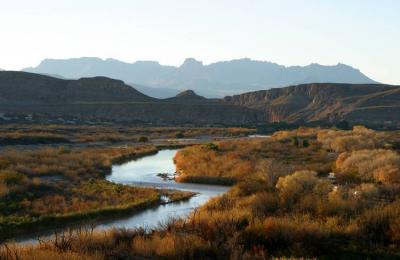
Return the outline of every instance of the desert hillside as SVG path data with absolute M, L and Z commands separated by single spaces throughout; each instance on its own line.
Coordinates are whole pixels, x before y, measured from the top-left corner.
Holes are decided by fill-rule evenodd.
M 279 122 L 283 121 L 292 122 L 296 122 L 300 121 L 309 122 L 322 120 L 329 121 L 345 120 L 363 122 L 369 122 L 400 121 L 400 86 L 395 86 L 376 84 L 344 84 L 322 83 L 316 83 L 314 84 L 305 84 L 287 87 L 246 93 L 239 95 L 224 97 L 225 102 L 231 104 L 264 111 L 266 122 Z
M 103 77 L 83 78 L 76 80 L 67 80 L 31 73 L 3 71 L 0 74 L 0 113 L 7 114 L 27 115 L 31 118 L 65 118 L 77 120 L 115 122 L 125 122 L 167 124 L 221 124 L 226 125 L 249 124 L 262 124 L 276 122 L 300 123 L 321 121 L 333 123 L 346 120 L 352 123 L 378 123 L 397 124 L 400 120 L 400 87 L 380 84 L 348 84 L 318 83 L 297 85 L 281 88 L 251 92 L 232 96 L 228 96 L 223 99 L 209 99 L 199 95 L 192 90 L 186 90 L 171 98 L 163 99 L 158 99 L 147 96 L 121 81 Z

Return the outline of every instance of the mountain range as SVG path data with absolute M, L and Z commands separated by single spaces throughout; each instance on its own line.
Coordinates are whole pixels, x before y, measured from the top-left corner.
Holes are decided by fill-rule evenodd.
M 299 84 L 312 83 L 323 83 L 327 82 L 335 83 L 371 84 L 376 82 L 366 76 L 356 69 L 344 64 L 339 64 L 332 66 L 327 66 L 316 64 L 311 64 L 307 66 L 293 66 L 287 67 L 270 62 L 252 60 L 247 58 L 228 61 L 223 61 L 205 65 L 201 62 L 191 58 L 186 59 L 180 67 L 162 65 L 154 61 L 138 61 L 134 63 L 127 63 L 115 59 L 85 58 L 74 58 L 72 59 L 45 59 L 36 67 L 27 68 L 22 71 L 44 74 L 61 78 L 76 79 L 83 77 L 89 77 L 102 76 L 122 80 L 126 83 L 134 86 L 150 96 L 161 98 L 170 97 L 183 90 L 191 89 L 206 97 L 220 97 L 252 91 Z
M 9 71 L 0 71 L 0 122 L 7 115 L 14 115 L 36 119 L 40 122 L 50 119 L 83 121 L 88 122 L 107 122 L 182 125 L 189 124 L 204 125 L 253 125 L 277 122 L 303 123 L 308 122 L 326 122 L 333 123 L 345 120 L 353 124 L 359 123 L 368 124 L 386 124 L 400 126 L 400 86 L 376 84 L 318 83 L 293 85 L 288 87 L 270 89 L 211 99 L 198 95 L 194 90 L 186 90 L 173 97 L 165 99 L 159 99 L 147 96 L 122 81 L 103 77 L 83 78 L 75 80 L 68 80 L 32 73 Z

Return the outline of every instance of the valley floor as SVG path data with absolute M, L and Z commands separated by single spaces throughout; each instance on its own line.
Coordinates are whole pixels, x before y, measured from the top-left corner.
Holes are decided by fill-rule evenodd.
M 61 226 L 80 224 L 89 224 L 100 219 L 126 214 L 164 203 L 160 197 L 168 195 L 170 203 L 192 197 L 192 192 L 168 191 L 151 188 L 135 187 L 115 184 L 105 180 L 105 176 L 110 173 L 112 165 L 121 163 L 155 153 L 162 148 L 188 145 L 193 143 L 211 140 L 215 137 L 242 135 L 253 132 L 249 129 L 193 128 L 166 127 L 160 128 L 150 128 L 106 126 L 10 125 L 1 125 L 0 130 L 1 134 L 0 141 L 0 241 L 27 234 L 43 234 Z
M 15 256 L 19 259 L 266 259 L 277 257 L 299 257 L 329 259 L 363 259 L 367 258 L 386 259 L 400 258 L 400 175 L 399 132 L 377 132 L 358 126 L 350 131 L 314 128 L 301 128 L 297 130 L 276 132 L 272 137 L 221 140 L 187 147 L 181 150 L 174 159 L 179 173 L 177 181 L 222 184 L 231 184 L 231 188 L 227 193 L 210 201 L 186 219 L 173 220 L 154 230 L 135 229 L 129 230 L 111 230 L 99 233 L 88 230 L 78 230 L 35 246 L 15 247 L 8 245 L 1 247 L 0 256 Z M 127 198 L 122 190 L 122 196 L 115 196 L 116 201 Z M 91 187 L 78 189 L 91 193 Z

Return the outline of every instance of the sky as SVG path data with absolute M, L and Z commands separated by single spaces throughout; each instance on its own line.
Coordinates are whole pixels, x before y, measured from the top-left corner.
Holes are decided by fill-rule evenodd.
M 25 67 L 36 66 L 45 58 L 61 58 L 88 57 L 113 58 L 129 62 L 140 60 L 155 60 L 164 65 L 181 65 L 186 57 L 193 57 L 207 64 L 218 61 L 245 58 L 274 62 L 285 66 L 319 63 L 325 65 L 344 63 L 359 69 L 369 77 L 382 83 L 400 84 L 400 1 L 395 0 L 195 0 L 16 0 L 0 0 L 0 68 L 10 70 L 19 70 Z

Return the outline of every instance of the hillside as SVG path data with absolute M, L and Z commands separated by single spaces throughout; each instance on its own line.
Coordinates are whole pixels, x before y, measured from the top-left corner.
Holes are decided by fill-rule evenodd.
M 127 84 L 130 85 L 137 90 L 146 95 L 152 97 L 160 99 L 170 98 L 175 96 L 180 93 L 180 90 L 179 90 L 164 88 L 149 87 L 141 85 L 135 84 Z
M 168 100 L 166 101 L 179 102 L 204 102 L 208 100 L 205 97 L 198 95 L 192 90 L 187 90 L 177 94 L 176 96 L 165 100 Z
M 305 84 L 281 88 L 246 93 L 239 95 L 229 96 L 224 98 L 226 103 L 264 111 L 266 122 L 278 122 L 282 121 L 293 122 L 308 122 L 321 120 L 334 122 L 344 119 L 353 122 L 371 122 L 381 123 L 388 121 L 400 122 L 400 86 L 395 86 L 371 84 L 338 84 L 327 83 L 323 84 Z
M 223 99 L 208 99 L 197 94 L 192 90 L 186 90 L 171 98 L 159 99 L 149 97 L 120 81 L 103 77 L 85 78 L 77 80 L 65 80 L 42 75 L 22 72 L 2 71 L 0 75 L 0 115 L 11 114 L 18 118 L 22 115 L 39 120 L 55 120 L 109 122 L 121 122 L 163 124 L 223 124 L 227 125 L 244 124 L 262 124 L 274 122 L 316 122 L 321 121 L 334 123 L 343 120 L 356 123 L 400 124 L 400 86 L 394 86 L 374 84 L 343 84 L 323 83 L 305 84 L 228 96 Z
M 91 122 L 117 122 L 163 124 L 238 124 L 255 123 L 262 119 L 262 112 L 239 106 L 231 105 L 219 100 L 208 100 L 188 92 L 176 98 L 166 100 L 151 98 L 143 94 L 119 80 L 115 80 L 103 77 L 85 78 L 77 80 L 65 80 L 37 74 L 22 72 L 0 72 L 0 120 L 10 121 L 24 118 L 44 122 Z M 189 102 L 194 98 L 201 102 Z
M 119 80 L 115 80 L 103 77 L 88 78 L 84 78 L 77 80 L 64 80 L 48 76 L 30 73 L 18 72 L 4 71 L 0 73 L 0 102 L 3 104 L 23 104 L 32 103 L 41 104 L 64 103 L 97 102 L 104 102 L 151 101 L 151 98 L 143 94 Z
M 27 68 L 24 71 L 50 75 L 59 75 L 63 77 L 75 79 L 83 77 L 105 76 L 148 87 L 178 90 L 192 89 L 204 97 L 221 97 L 251 91 L 268 89 L 274 87 L 281 87 L 296 84 L 321 82 L 346 83 L 376 83 L 356 69 L 343 64 L 339 64 L 332 66 L 325 66 L 317 64 L 311 64 L 307 66 L 295 66 L 287 67 L 270 62 L 258 61 L 247 59 L 241 59 L 218 62 L 206 65 L 192 58 L 186 59 L 182 65 L 178 67 L 161 65 L 154 61 L 140 61 L 133 63 L 128 63 L 112 59 L 103 60 L 98 58 L 76 58 L 64 60 L 50 59 L 43 60 L 37 67 Z M 157 93 L 152 96 L 166 97 Z

